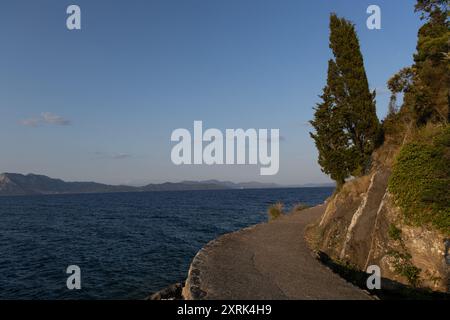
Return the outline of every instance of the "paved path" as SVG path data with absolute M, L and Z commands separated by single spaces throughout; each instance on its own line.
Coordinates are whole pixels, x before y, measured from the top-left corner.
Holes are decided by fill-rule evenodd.
M 368 295 L 358 288 L 348 283 L 317 261 L 309 248 L 304 238 L 306 226 L 319 218 L 325 209 L 323 205 L 280 218 L 270 223 L 261 224 L 229 234 L 222 236 L 211 242 L 198 253 L 192 262 L 184 293 L 185 298 L 190 299 L 371 299 Z

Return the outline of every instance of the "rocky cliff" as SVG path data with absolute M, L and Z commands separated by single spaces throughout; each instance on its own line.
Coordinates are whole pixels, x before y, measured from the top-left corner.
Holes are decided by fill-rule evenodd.
M 395 198 L 390 192 L 388 184 L 393 167 L 393 163 L 400 149 L 400 145 L 393 143 L 386 144 L 374 153 L 372 170 L 366 175 L 348 182 L 328 200 L 325 212 L 321 218 L 309 231 L 309 236 L 315 249 L 324 253 L 339 264 L 363 271 L 370 265 L 379 265 L 384 286 L 391 286 L 396 283 L 414 287 L 430 289 L 434 291 L 448 292 L 449 288 L 448 283 L 450 270 L 448 256 L 449 235 L 429 225 L 415 226 L 406 222 L 402 210 L 396 205 Z

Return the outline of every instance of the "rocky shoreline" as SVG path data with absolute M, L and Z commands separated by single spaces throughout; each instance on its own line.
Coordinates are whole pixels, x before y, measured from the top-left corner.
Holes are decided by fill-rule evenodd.
M 184 283 L 176 283 L 165 288 L 152 294 L 145 299 L 146 300 L 184 300 L 182 293 L 184 285 Z
M 396 281 L 383 277 L 381 290 L 369 293 L 365 288 L 367 274 L 363 271 L 347 268 L 321 250 L 317 250 L 314 235 L 317 224 L 329 214 L 329 207 L 333 207 L 333 202 L 328 201 L 326 204 L 283 216 L 269 223 L 262 223 L 220 236 L 206 244 L 194 257 L 190 265 L 186 280 L 163 289 L 149 296 L 146 300 L 191 300 L 216 299 L 368 299 L 449 299 L 448 294 L 423 290 L 402 285 Z
M 180 299 L 191 300 L 208 299 L 215 300 L 219 299 L 236 300 L 254 299 L 261 300 L 340 299 L 362 300 L 373 299 L 369 294 L 346 281 L 321 263 L 305 241 L 305 228 L 312 222 L 320 218 L 326 208 L 322 205 L 283 216 L 269 223 L 262 223 L 239 230 L 235 232 L 223 235 L 210 242 L 197 253 L 190 266 L 185 284 L 178 283 L 153 294 L 146 299 L 153 300 L 171 300 Z
M 207 263 L 208 255 L 213 251 L 215 247 L 220 247 L 221 244 L 227 241 L 227 238 L 241 234 L 252 229 L 259 225 L 254 225 L 236 231 L 231 233 L 225 234 L 211 241 L 205 246 L 195 255 L 191 264 L 188 272 L 188 276 L 186 280 L 182 291 L 182 295 L 185 300 L 200 300 L 204 298 L 208 294 L 202 289 L 201 278 L 201 274 L 203 266 Z

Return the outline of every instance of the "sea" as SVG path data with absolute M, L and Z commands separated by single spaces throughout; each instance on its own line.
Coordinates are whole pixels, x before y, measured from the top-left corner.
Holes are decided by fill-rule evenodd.
M 12 197 L 0 197 L 0 299 L 144 299 L 152 293 L 172 284 L 185 281 L 191 261 L 199 249 L 218 236 L 252 225 L 267 221 L 267 209 L 272 204 L 282 201 L 287 211 L 296 204 L 300 203 L 312 206 L 322 203 L 332 194 L 334 188 L 290 188 L 286 189 L 261 189 L 155 192 L 97 194 L 47 195 Z M 68 266 L 79 266 L 81 289 L 68 289 L 67 280 L 72 274 L 67 272 Z

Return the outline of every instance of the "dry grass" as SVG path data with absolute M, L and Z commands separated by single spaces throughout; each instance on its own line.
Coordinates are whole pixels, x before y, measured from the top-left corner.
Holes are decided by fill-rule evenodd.
M 283 215 L 284 215 L 283 209 L 284 207 L 283 203 L 279 202 L 278 203 L 271 205 L 268 209 L 269 222 L 276 219 Z

